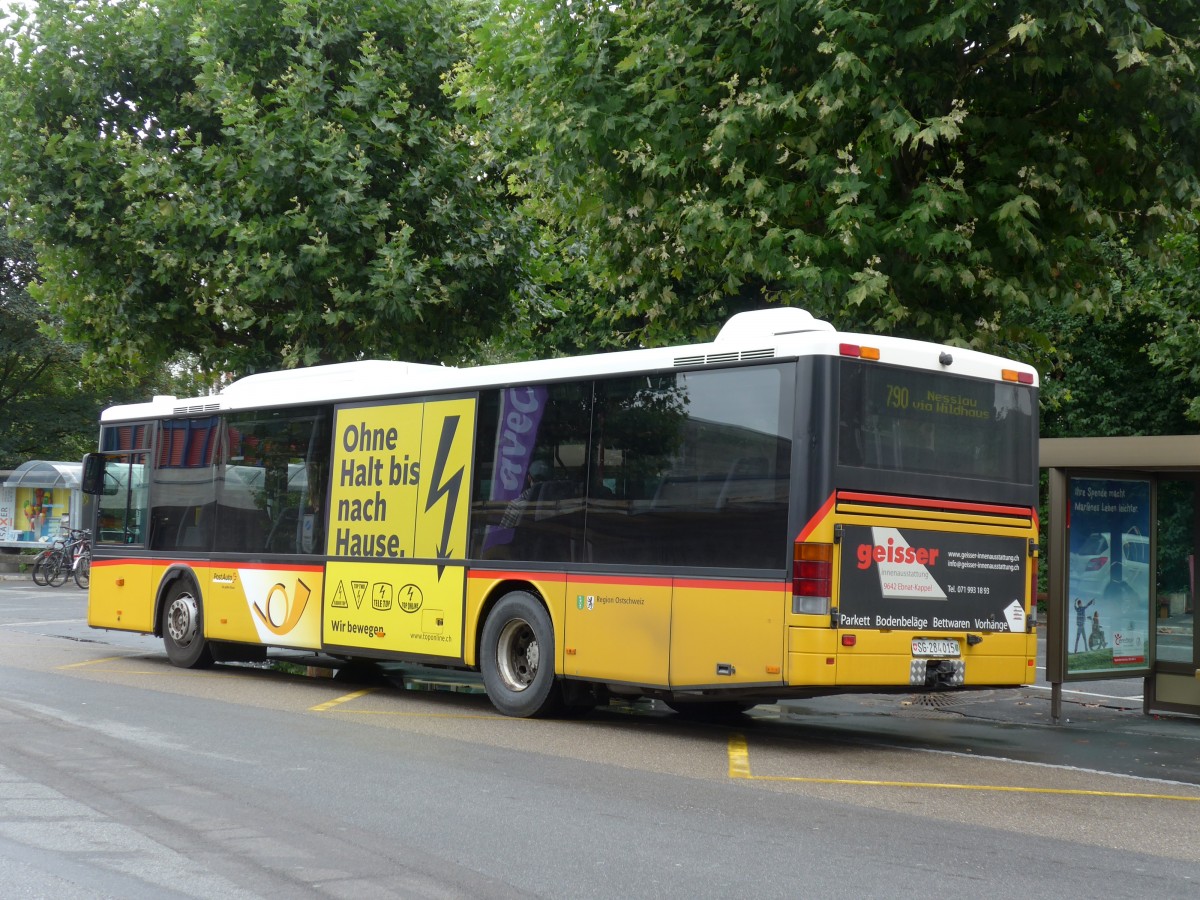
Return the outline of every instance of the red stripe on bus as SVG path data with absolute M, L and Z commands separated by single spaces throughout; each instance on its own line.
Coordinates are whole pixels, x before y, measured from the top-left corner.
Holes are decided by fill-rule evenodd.
M 838 492 L 837 500 L 875 503 L 898 507 L 922 508 L 998 514 L 1029 517 L 1032 513 L 1031 507 L 1019 507 L 956 501 L 944 501 L 921 498 L 904 497 L 852 492 Z
M 125 557 L 113 558 L 93 558 L 92 568 L 119 565 L 156 566 L 187 565 L 193 567 L 240 569 L 277 571 L 298 571 L 319 573 L 324 571 L 325 566 L 308 564 L 260 563 L 249 564 L 242 562 L 238 562 L 178 559 L 178 558 L 165 559 L 142 557 Z
M 508 570 L 470 570 L 468 578 L 542 580 L 564 581 L 568 579 L 577 580 L 586 580 L 589 584 L 655 586 L 670 585 L 673 580 L 670 576 L 623 576 L 607 574 L 594 574 L 551 572 L 524 572 Z
M 550 580 L 570 580 L 582 583 L 621 586 L 674 586 L 682 588 L 773 591 L 782 590 L 788 586 L 787 582 L 766 582 L 733 580 L 673 578 L 669 576 L 624 576 L 600 574 L 548 572 L 523 572 L 508 570 L 470 570 L 467 578 L 478 579 L 495 579 Z
M 534 572 L 511 570 L 468 569 L 467 578 L 472 579 L 508 579 L 565 581 L 567 576 L 562 572 Z
M 682 580 L 675 580 L 676 588 L 727 590 L 761 591 L 772 592 L 790 590 L 790 582 L 781 581 L 777 582 L 724 581 L 710 580 L 698 580 L 694 581 Z
M 100 567 L 116 565 L 149 565 L 160 564 L 158 561 L 146 558 L 93 558 L 92 565 L 93 569 Z
M 821 523 L 830 513 L 834 505 L 835 499 L 835 495 L 831 494 L 819 510 L 808 522 L 803 528 L 796 539 L 797 542 L 804 542 L 808 537 Z
M 669 576 L 626 576 L 603 574 L 573 573 L 567 573 L 566 577 L 569 581 L 582 582 L 590 584 L 622 586 L 622 585 L 637 586 L 649 586 L 653 587 L 670 586 L 675 580 Z

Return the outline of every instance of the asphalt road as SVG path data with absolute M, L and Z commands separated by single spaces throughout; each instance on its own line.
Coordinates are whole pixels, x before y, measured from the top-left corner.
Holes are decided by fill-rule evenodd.
M 336 680 L 231 665 L 193 673 L 172 668 L 156 639 L 87 629 L 82 591 L 0 582 L 0 883 L 4 897 L 688 897 L 1037 896 L 1174 897 L 1200 894 L 1200 722 L 1141 716 L 1138 681 L 1093 685 L 1067 696 L 1070 724 L 1050 725 L 1048 692 L 1035 688 L 927 701 L 905 696 L 834 698 L 764 707 L 732 723 L 692 723 L 647 704 L 606 709 L 576 721 L 535 722 L 498 717 L 480 695 L 351 685 Z

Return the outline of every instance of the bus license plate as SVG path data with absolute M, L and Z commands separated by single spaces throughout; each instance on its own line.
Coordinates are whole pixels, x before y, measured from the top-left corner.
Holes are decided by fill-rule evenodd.
M 961 654 L 958 642 L 951 640 L 919 639 L 912 639 L 912 653 L 914 657 L 957 657 Z

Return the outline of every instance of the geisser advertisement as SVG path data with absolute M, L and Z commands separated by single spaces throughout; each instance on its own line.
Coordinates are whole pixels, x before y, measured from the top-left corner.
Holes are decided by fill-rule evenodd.
M 842 543 L 841 592 L 838 621 L 842 628 L 885 628 L 945 631 L 1025 632 L 1024 599 L 1027 581 L 1025 539 L 888 527 L 845 526 Z

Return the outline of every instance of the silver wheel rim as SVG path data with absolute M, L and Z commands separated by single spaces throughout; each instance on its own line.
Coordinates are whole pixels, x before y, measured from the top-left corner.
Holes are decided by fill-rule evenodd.
M 166 623 L 167 632 L 174 643 L 181 647 L 186 647 L 196 638 L 198 631 L 198 604 L 192 595 L 185 593 L 175 599 L 171 604 L 167 612 Z
M 525 691 L 533 682 L 537 675 L 540 658 L 539 646 L 534 631 L 528 623 L 520 619 L 513 619 L 506 623 L 500 633 L 497 643 L 497 663 L 500 676 L 506 688 L 515 692 Z

